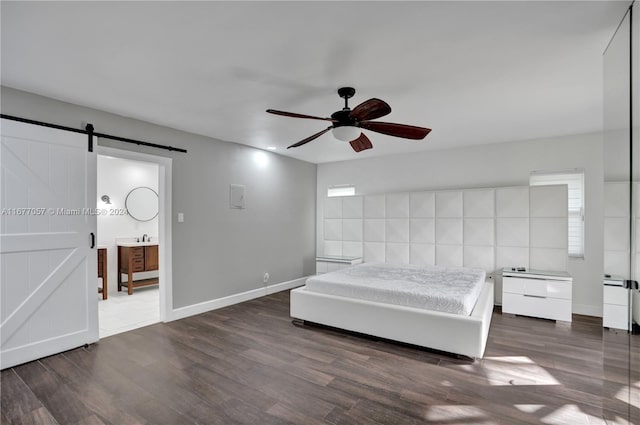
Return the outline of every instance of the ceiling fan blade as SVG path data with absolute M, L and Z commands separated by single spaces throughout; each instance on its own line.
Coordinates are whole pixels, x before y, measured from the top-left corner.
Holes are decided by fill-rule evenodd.
M 302 114 L 288 112 L 271 109 L 267 109 L 266 112 L 278 115 L 297 118 L 313 119 L 318 120 L 332 121 L 336 121 L 331 118 L 325 118 L 313 116 Z
M 379 118 L 389 114 L 391 111 L 391 107 L 385 102 L 381 100 L 376 98 L 372 98 L 360 104 L 353 109 L 348 117 L 361 121 L 370 120 Z
M 373 148 L 373 146 L 371 142 L 367 136 L 363 133 L 361 133 L 361 135 L 356 139 L 349 142 L 352 148 L 353 148 L 355 152 L 359 152 L 364 150 Z
M 327 132 L 333 128 L 333 126 L 329 126 L 329 127 L 319 132 L 300 141 L 294 144 L 287 147 L 287 149 L 301 146 L 317 138 Z
M 431 129 L 427 128 L 401 124 L 383 122 L 369 121 L 365 121 L 358 123 L 359 127 L 380 133 L 392 136 L 410 139 L 424 139 L 431 131 Z

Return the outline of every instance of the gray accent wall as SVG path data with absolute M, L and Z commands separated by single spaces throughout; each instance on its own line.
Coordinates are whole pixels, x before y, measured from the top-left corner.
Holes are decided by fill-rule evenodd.
M 602 312 L 603 240 L 603 155 L 602 134 L 595 133 L 528 141 L 495 144 L 437 151 L 433 151 L 319 164 L 318 168 L 317 235 L 324 235 L 324 212 L 322 207 L 327 194 L 327 187 L 334 185 L 354 184 L 356 188 L 356 195 L 366 195 L 399 192 L 415 192 L 427 190 L 482 188 L 529 185 L 530 172 L 536 170 L 555 170 L 582 168 L 585 172 L 585 255 L 583 259 L 568 258 L 568 272 L 574 277 L 573 294 L 573 312 L 599 316 Z M 403 141 L 399 139 L 394 143 L 429 143 L 429 138 L 436 135 L 435 131 L 423 141 Z M 317 239 L 318 252 L 323 253 L 323 237 Z
M 78 128 L 90 121 L 98 132 L 188 149 L 186 154 L 103 140 L 99 141 L 100 145 L 172 158 L 173 185 L 172 191 L 173 309 L 183 307 L 264 287 L 263 274 L 268 271 L 270 285 L 303 277 L 315 273 L 316 165 L 238 144 L 226 142 L 134 119 L 76 105 L 5 87 L 1 87 L 1 113 Z M 229 184 L 245 185 L 246 209 L 230 209 L 229 204 Z M 185 223 L 177 223 L 177 212 L 184 213 Z M 86 102 L 90 102 L 91 93 L 87 93 Z

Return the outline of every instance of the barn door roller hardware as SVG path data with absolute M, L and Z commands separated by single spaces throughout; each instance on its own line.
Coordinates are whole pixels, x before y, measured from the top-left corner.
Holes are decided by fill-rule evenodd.
M 186 149 L 163 145 L 132 139 L 111 135 L 103 133 L 95 132 L 92 124 L 87 124 L 85 129 L 78 129 L 70 127 L 33 120 L 9 115 L 4 114 L 0 114 L 0 118 L 36 125 L 67 131 L 89 135 L 88 150 L 93 152 L 93 147 L 92 136 L 113 140 L 121 142 L 134 144 L 183 153 L 187 153 Z

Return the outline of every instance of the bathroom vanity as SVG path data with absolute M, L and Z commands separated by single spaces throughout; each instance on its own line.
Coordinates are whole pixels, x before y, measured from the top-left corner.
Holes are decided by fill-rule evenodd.
M 159 279 L 156 277 L 134 280 L 134 273 L 154 271 L 158 270 L 159 266 L 158 246 L 156 242 L 120 242 L 117 247 L 118 251 L 117 259 L 118 259 L 117 269 L 118 273 L 118 291 L 121 291 L 122 286 L 127 286 L 128 295 L 132 295 L 134 288 L 159 284 Z M 122 278 L 123 274 L 127 275 L 127 281 L 123 283 Z
M 102 278 L 102 284 L 98 289 L 98 293 L 102 295 L 102 299 L 105 300 L 108 298 L 107 268 L 107 248 L 103 246 L 98 246 L 97 252 L 98 272 L 98 278 Z

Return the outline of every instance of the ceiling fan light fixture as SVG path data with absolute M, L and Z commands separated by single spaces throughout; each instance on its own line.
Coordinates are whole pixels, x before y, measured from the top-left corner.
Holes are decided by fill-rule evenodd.
M 289 117 L 328 121 L 333 122 L 330 126 L 302 140 L 287 147 L 288 149 L 302 146 L 318 138 L 331 130 L 334 137 L 338 140 L 348 142 L 356 153 L 373 148 L 371 141 L 361 130 L 362 129 L 400 138 L 419 140 L 424 138 L 432 129 L 403 124 L 376 121 L 372 121 L 387 115 L 391 112 L 391 107 L 385 102 L 377 98 L 372 98 L 361 103 L 351 110 L 348 105 L 348 101 L 355 93 L 355 89 L 351 87 L 341 87 L 338 91 L 339 96 L 345 100 L 344 108 L 331 114 L 331 117 L 322 117 L 302 114 L 272 109 L 266 109 L 267 113 Z
M 342 125 L 344 126 L 333 127 L 332 132 L 333 136 L 340 141 L 349 142 L 356 139 L 360 136 L 361 130 L 357 127 L 352 126 L 348 126 Z

